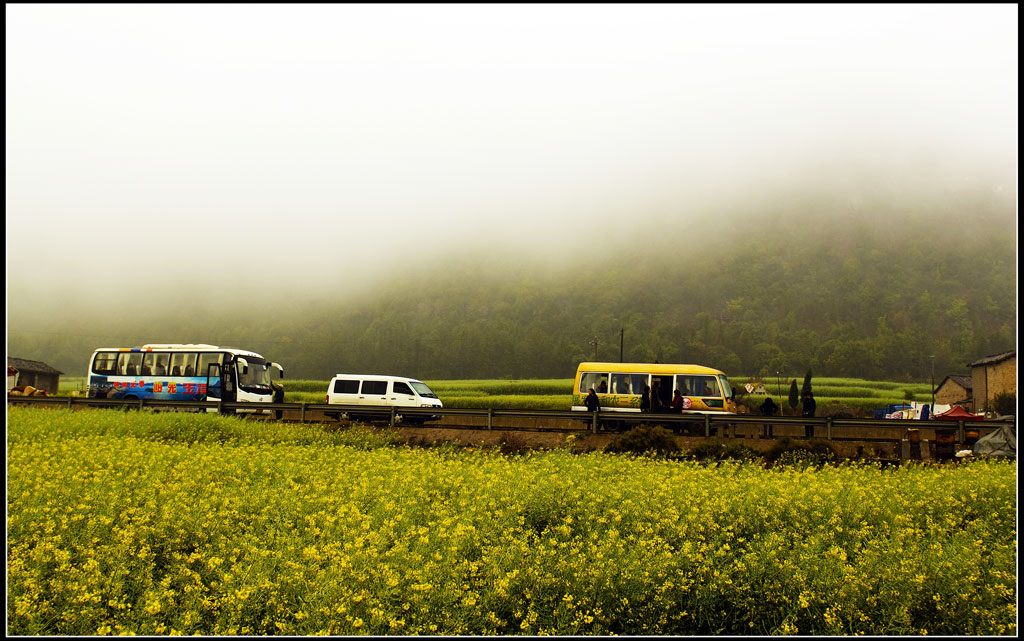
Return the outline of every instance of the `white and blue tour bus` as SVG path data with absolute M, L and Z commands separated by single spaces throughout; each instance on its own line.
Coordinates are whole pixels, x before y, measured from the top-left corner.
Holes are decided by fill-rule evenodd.
M 124 348 L 102 348 L 95 350 L 90 361 L 88 380 L 90 397 L 133 400 L 180 400 L 184 401 L 273 402 L 272 373 L 283 379 L 283 368 L 252 351 L 204 344 L 147 344 L 140 347 Z

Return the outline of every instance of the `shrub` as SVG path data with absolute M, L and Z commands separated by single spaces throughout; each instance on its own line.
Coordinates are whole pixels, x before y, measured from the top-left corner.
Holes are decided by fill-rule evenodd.
M 614 438 L 606 447 L 604 451 L 614 453 L 631 453 L 638 454 L 653 453 L 661 455 L 674 454 L 680 450 L 671 431 L 661 426 L 652 426 L 642 425 L 633 428 Z
M 514 432 L 503 432 L 500 437 L 499 444 L 500 453 L 507 455 L 516 454 L 521 454 L 531 449 L 529 444 L 522 434 Z
M 722 460 L 726 459 L 747 460 L 753 460 L 760 456 L 756 451 L 745 445 L 737 443 L 729 444 L 723 443 L 717 436 L 701 443 L 690 452 L 690 455 L 699 460 Z
M 784 437 L 776 442 L 763 456 L 765 462 L 768 466 L 781 465 L 818 466 L 837 461 L 839 457 L 833 445 L 827 441 L 815 439 L 805 440 L 795 440 L 788 437 Z
M 1015 414 L 1017 403 L 1015 394 L 1007 393 L 998 393 L 993 398 L 993 410 L 1000 415 L 1008 415 Z

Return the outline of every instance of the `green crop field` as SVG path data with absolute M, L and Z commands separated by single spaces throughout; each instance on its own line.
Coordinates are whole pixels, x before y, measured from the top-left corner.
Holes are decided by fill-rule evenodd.
M 768 469 L 752 463 L 698 463 L 601 453 L 573 454 L 568 447 L 507 458 L 496 449 L 398 446 L 386 431 L 255 421 L 218 415 L 22 408 L 8 408 L 7 632 L 16 635 L 200 634 L 207 635 L 712 635 L 1016 635 L 1016 465 L 986 460 L 951 466 L 795 465 Z

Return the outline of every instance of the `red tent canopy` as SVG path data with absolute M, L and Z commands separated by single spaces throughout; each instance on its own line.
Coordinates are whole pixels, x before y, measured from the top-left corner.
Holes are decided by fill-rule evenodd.
M 962 420 L 967 421 L 977 421 L 984 420 L 983 416 L 976 415 L 971 413 L 960 406 L 955 405 L 948 410 L 939 414 L 934 415 L 934 419 L 941 420 L 958 421 Z

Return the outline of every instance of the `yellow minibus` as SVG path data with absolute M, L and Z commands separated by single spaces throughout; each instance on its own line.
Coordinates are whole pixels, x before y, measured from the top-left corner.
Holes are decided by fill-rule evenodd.
M 657 408 L 659 399 L 664 412 L 670 412 L 675 391 L 679 390 L 681 397 L 680 409 L 682 413 L 705 414 L 736 414 L 736 406 L 734 394 L 726 375 L 722 371 L 708 367 L 690 364 L 584 362 L 579 365 L 574 381 L 572 411 L 586 411 L 585 400 L 589 390 L 594 389 L 597 394 L 601 411 L 630 412 L 641 412 L 641 396 L 646 386 L 651 388 L 652 402 Z

